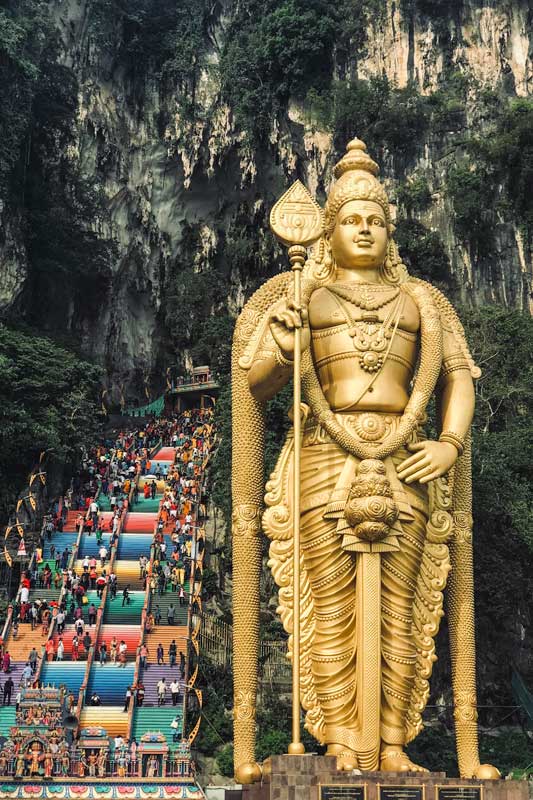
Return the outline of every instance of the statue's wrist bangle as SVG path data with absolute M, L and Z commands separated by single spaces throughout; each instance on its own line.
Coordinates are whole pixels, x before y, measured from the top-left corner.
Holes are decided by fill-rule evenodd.
M 275 355 L 275 359 L 278 364 L 283 367 L 293 367 L 294 361 L 288 359 L 284 357 L 279 348 L 276 348 Z
M 457 450 L 460 457 L 463 454 L 465 447 L 464 439 L 456 434 L 450 431 L 443 431 L 439 437 L 439 442 L 444 442 L 453 445 Z

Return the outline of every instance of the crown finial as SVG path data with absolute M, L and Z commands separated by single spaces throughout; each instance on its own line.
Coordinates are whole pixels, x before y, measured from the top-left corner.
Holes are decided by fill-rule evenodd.
M 337 179 L 350 170 L 360 170 L 369 172 L 375 176 L 379 170 L 378 166 L 367 153 L 366 143 L 356 137 L 348 143 L 345 154 L 342 159 L 338 162 L 334 169 L 334 174 Z

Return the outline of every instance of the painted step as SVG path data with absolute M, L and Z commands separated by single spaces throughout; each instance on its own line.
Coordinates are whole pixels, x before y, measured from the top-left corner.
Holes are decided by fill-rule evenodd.
M 14 706 L 15 700 L 15 696 L 19 687 L 23 670 L 27 662 L 25 661 L 11 662 L 11 665 L 9 675 L 13 681 L 14 687 L 12 691 L 12 696 L 11 701 Z M 2 688 L 7 680 L 8 675 L 2 672 Z
M 46 537 L 43 552 L 43 558 L 51 558 L 50 548 L 53 544 L 54 547 L 54 559 L 57 554 L 61 555 L 64 549 L 68 548 L 71 553 L 77 539 L 77 534 L 74 532 L 66 533 L 68 532 L 56 532 L 52 534 L 52 538 L 49 542 Z
M 132 514 L 141 513 L 157 513 L 159 510 L 162 494 L 156 495 L 155 499 L 150 499 L 152 498 L 145 499 L 141 492 L 137 501 L 133 505 L 131 511 Z
M 17 638 L 14 640 L 11 631 L 7 641 L 7 649 L 11 657 L 12 662 L 26 661 L 29 653 L 34 645 L 39 653 L 46 640 L 42 635 L 42 626 L 37 626 L 32 632 L 30 623 L 20 623 Z
M 55 602 L 59 599 L 60 592 L 60 588 L 54 588 L 46 589 L 40 588 L 36 588 L 31 590 L 30 595 L 30 600 L 34 600 L 38 599 L 50 601 Z
M 144 591 L 132 591 L 129 596 L 129 604 L 122 605 L 123 600 L 120 591 L 114 600 L 108 598 L 104 613 L 104 624 L 110 624 L 131 625 L 140 624 L 145 599 L 145 595 Z
M 178 654 L 178 664 L 179 662 L 179 652 L 182 651 L 185 655 L 187 651 L 186 642 L 187 644 L 187 628 L 183 626 L 177 626 L 173 627 L 165 626 L 165 629 L 160 626 L 144 638 L 149 651 L 148 658 L 148 664 L 157 664 L 157 650 L 158 644 L 162 644 L 164 652 L 164 661 L 168 665 L 168 648 L 172 640 L 176 642 Z
M 107 646 L 108 660 L 110 656 L 110 643 L 113 637 L 116 637 L 118 645 L 123 639 L 127 646 L 127 660 L 131 661 L 135 660 L 136 652 L 139 642 L 141 633 L 140 629 L 140 625 L 102 625 L 100 629 L 98 640 L 98 644 L 105 640 Z
M 101 493 L 98 497 L 98 503 L 99 507 L 102 512 L 111 510 L 110 500 L 110 496 Z
M 139 566 L 138 561 L 128 560 L 117 560 L 114 565 L 114 570 L 118 579 L 118 587 L 119 587 L 117 595 L 121 593 L 122 590 L 128 583 L 131 590 L 144 590 L 145 586 L 145 580 L 139 578 Z
M 127 686 L 131 686 L 133 682 L 135 664 L 131 661 L 124 668 L 120 667 L 116 664 L 107 663 L 103 666 L 97 663 L 93 663 L 89 677 L 86 694 L 86 701 L 88 702 L 93 692 L 96 692 L 100 697 L 103 706 L 117 706 L 124 703 L 124 699 Z
M 106 731 L 109 737 L 113 737 L 119 735 L 126 737 L 128 721 L 128 714 L 123 713 L 123 707 L 97 707 L 85 706 L 82 710 L 80 717 L 80 728 L 93 727 L 103 727 Z M 89 695 L 86 696 L 88 701 Z
M 79 559 L 83 559 L 86 557 L 95 557 L 99 560 L 99 549 L 101 545 L 97 544 L 96 535 L 94 534 L 89 535 L 83 534 L 80 544 L 80 548 L 78 554 Z M 111 533 L 107 533 L 102 536 L 102 542 L 106 547 L 109 554 L 110 546 Z
M 76 520 L 81 511 L 75 510 L 71 510 L 67 512 L 67 516 L 64 525 L 63 532 L 74 532 L 77 530 L 76 525 Z
M 122 531 L 125 533 L 132 533 L 136 532 L 141 533 L 153 533 L 157 520 L 157 512 L 141 512 L 131 513 L 131 512 L 126 515 Z
M 170 669 L 168 662 L 168 658 L 165 654 L 166 664 L 162 666 L 149 663 L 145 669 L 141 671 L 141 679 L 145 688 L 145 697 L 144 702 L 146 706 L 152 706 L 157 705 L 157 683 L 164 677 L 168 688 L 172 681 L 176 679 L 180 685 L 180 694 L 183 695 L 185 687 L 185 681 L 181 679 L 179 667 L 179 653 L 177 665 Z M 170 689 L 168 689 L 166 697 L 167 703 L 171 704 L 171 698 Z
M 91 604 L 91 603 L 98 609 L 101 604 L 101 598 L 97 594 L 96 590 L 90 590 L 85 595 L 88 599 L 88 603 L 81 606 L 83 614 L 83 620 L 86 625 L 88 625 L 88 610 Z M 73 618 L 70 612 L 70 598 L 67 607 L 68 611 L 67 618 L 67 622 L 66 629 L 73 626 Z
M 172 742 L 174 734 L 181 735 L 183 715 L 183 710 L 181 706 L 171 706 L 165 706 L 148 708 L 144 707 L 139 708 L 135 707 L 134 713 L 132 733 L 133 737 L 139 742 L 142 735 L 148 732 L 158 732 L 163 733 L 169 743 Z M 171 723 L 177 716 L 179 719 L 180 727 L 176 730 L 171 727 Z
M 151 604 L 150 609 L 154 615 L 158 606 L 161 614 L 161 625 L 167 626 L 167 611 L 171 603 L 173 603 L 175 610 L 174 620 L 176 625 L 186 625 L 188 618 L 188 583 L 187 581 L 184 588 L 187 598 L 187 603 L 181 606 L 179 604 L 179 596 L 175 593 L 171 591 L 167 591 L 164 595 L 154 594 L 151 599 Z
M 72 640 L 75 634 L 75 630 L 73 625 L 71 625 L 66 627 L 61 637 L 64 645 L 64 660 L 70 662 L 72 658 Z M 87 654 L 82 644 L 83 636 L 78 638 L 80 639 L 79 648 L 79 660 L 86 660 Z M 94 644 L 95 634 L 95 626 L 90 626 L 86 625 L 86 629 L 91 637 L 91 643 Z M 58 634 L 55 632 L 53 637 L 56 650 L 59 638 Z
M 138 482 L 139 492 L 143 494 L 143 490 L 146 483 L 151 484 L 154 480 L 156 484 L 156 495 L 162 496 L 165 490 L 166 486 L 166 481 L 161 478 L 157 478 L 152 472 L 141 477 Z
M 150 555 L 150 549 L 153 538 L 153 533 L 123 534 L 119 537 L 117 556 L 117 560 L 137 561 L 141 555 L 145 555 L 148 559 Z
M 15 726 L 16 711 L 14 705 L 10 706 L 0 706 L 0 736 L 7 737 L 10 732 L 10 728 Z M 14 698 L 15 690 L 12 696 L 12 701 L 14 704 Z
M 85 677 L 86 666 L 86 662 L 46 662 L 43 666 L 41 674 L 41 679 L 44 686 L 53 686 L 58 687 L 65 684 L 66 688 L 77 696 Z
M 164 446 L 155 454 L 151 460 L 153 465 L 153 461 L 165 461 L 170 463 L 174 463 L 177 448 L 169 446 Z

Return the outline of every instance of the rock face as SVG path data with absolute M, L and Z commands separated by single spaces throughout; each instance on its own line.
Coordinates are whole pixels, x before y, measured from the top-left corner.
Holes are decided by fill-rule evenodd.
M 188 115 L 185 103 L 177 101 L 178 85 L 149 69 L 138 73 L 125 69 L 115 54 L 121 41 L 120 16 L 107 22 L 105 44 L 96 39 L 91 22 L 91 4 L 84 0 L 62 0 L 54 4 L 54 21 L 62 39 L 58 61 L 74 73 L 78 84 L 77 108 L 69 148 L 61 155 L 94 181 L 105 197 L 109 217 L 97 233 L 115 238 L 119 248 L 108 282 L 88 311 L 82 297 L 69 296 L 62 322 L 64 335 L 77 337 L 85 354 L 103 363 L 114 397 L 154 395 L 162 387 L 155 376 L 179 353 L 187 362 L 195 335 L 188 316 L 235 313 L 258 283 L 285 266 L 282 255 L 267 233 L 268 210 L 282 191 L 299 176 L 322 201 L 329 185 L 339 143 L 310 116 L 307 102 L 293 98 L 273 117 L 269 138 L 257 145 L 236 124 L 234 112 L 222 99 L 218 66 L 229 26 L 240 5 L 234 0 L 212 4 L 205 16 L 203 65 L 193 86 L 196 114 Z M 519 97 L 529 96 L 533 83 L 531 10 L 527 1 L 449 3 L 451 11 L 436 21 L 407 3 L 388 1 L 383 11 L 367 20 L 366 43 L 351 64 L 349 78 L 386 77 L 399 88 L 413 84 L 423 96 L 438 89 L 443 71 L 452 67 L 472 80 L 462 131 L 471 131 L 480 125 L 476 99 L 484 87 L 502 86 Z M 384 151 L 382 172 L 392 192 L 413 174 L 424 175 L 431 192 L 431 205 L 417 216 L 443 239 L 451 270 L 464 299 L 474 303 L 496 302 L 527 309 L 533 263 L 520 229 L 512 215 L 498 214 L 490 256 L 480 260 L 454 230 L 453 209 L 443 189 L 443 175 L 460 150 L 460 139 L 428 135 L 412 163 L 402 165 Z M 25 316 L 25 300 L 32 280 L 20 218 L 3 211 L 4 236 L 0 245 L 0 309 Z M 181 277 L 186 273 L 188 282 L 213 278 L 218 285 L 206 292 L 201 309 L 192 308 Z

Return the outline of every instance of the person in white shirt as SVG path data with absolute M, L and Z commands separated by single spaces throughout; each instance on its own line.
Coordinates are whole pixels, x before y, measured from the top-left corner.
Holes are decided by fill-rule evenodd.
M 64 656 L 64 644 L 62 640 L 63 639 L 59 639 L 57 647 L 57 651 L 56 656 L 57 661 L 62 661 Z
M 172 703 L 175 707 L 178 703 L 179 699 L 179 694 L 180 686 L 178 680 L 174 679 L 170 684 L 170 688 L 172 699 Z
M 167 686 L 164 678 L 161 678 L 157 684 L 158 700 L 158 706 L 164 705 Z
M 101 562 L 101 566 L 104 567 L 107 556 L 107 548 L 103 545 L 102 545 L 99 550 L 99 554 Z

